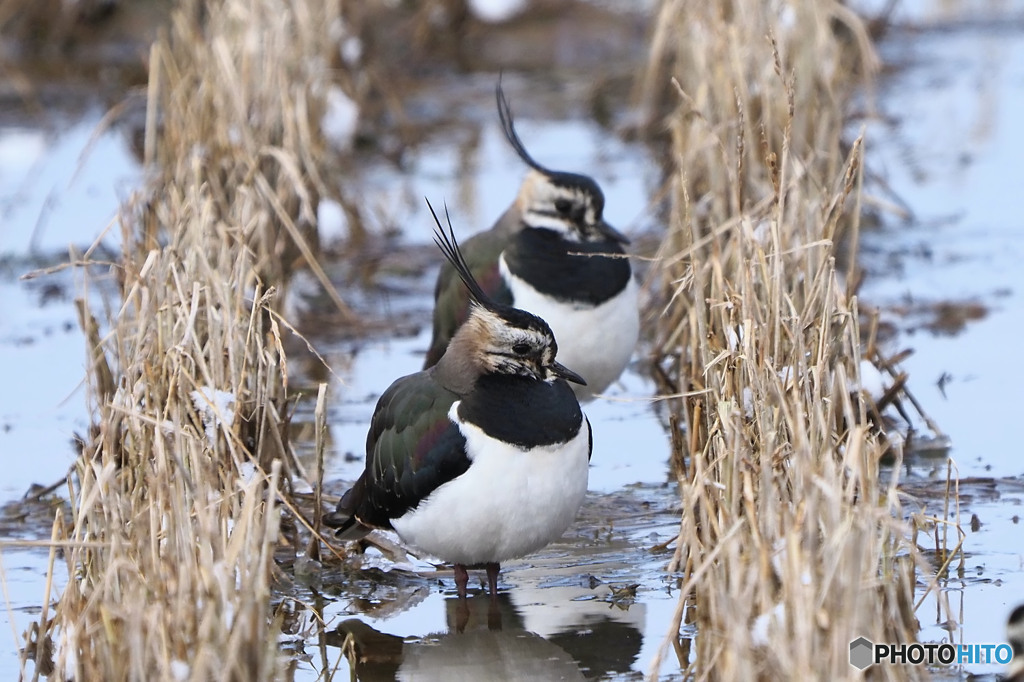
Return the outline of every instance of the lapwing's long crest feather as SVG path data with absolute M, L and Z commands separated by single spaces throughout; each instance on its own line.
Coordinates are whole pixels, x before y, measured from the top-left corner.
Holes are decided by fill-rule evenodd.
M 445 214 L 448 227 L 447 234 L 429 200 L 425 199 L 435 222 L 434 240 L 446 258 L 450 262 L 469 291 L 472 298 L 484 307 L 493 309 L 496 305 L 492 299 L 486 294 L 474 277 L 460 249 L 454 233 L 447 206 L 445 203 Z
M 538 163 L 533 158 L 527 151 L 514 126 L 514 121 L 510 105 L 504 93 L 500 75 L 496 90 L 496 98 L 499 117 L 505 137 L 522 160 L 532 168 L 549 176 L 551 171 Z

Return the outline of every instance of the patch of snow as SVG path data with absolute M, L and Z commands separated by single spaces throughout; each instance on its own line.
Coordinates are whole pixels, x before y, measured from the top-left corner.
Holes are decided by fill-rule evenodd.
M 68 680 L 75 679 L 78 664 L 77 657 L 77 648 L 74 643 L 77 635 L 74 622 L 65 621 L 60 631 L 60 647 L 64 655 L 64 679 Z
M 292 480 L 292 489 L 294 493 L 303 494 L 313 494 L 314 491 L 312 485 L 302 477 L 296 476 Z
M 355 36 L 350 36 L 342 40 L 339 47 L 339 53 L 344 63 L 350 66 L 356 65 L 362 57 L 363 51 L 363 45 L 361 40 Z
M 258 470 L 256 464 L 250 461 L 246 461 L 239 464 L 238 468 L 239 476 L 239 486 L 243 488 L 251 484 L 258 474 Z
M 347 219 L 343 208 L 339 202 L 325 198 L 320 200 L 317 210 L 317 220 L 319 236 L 324 243 L 339 240 L 344 236 L 347 225 Z
M 766 646 L 769 642 L 769 629 L 775 627 L 784 622 L 785 614 L 785 606 L 783 602 L 779 602 L 769 611 L 758 616 L 753 623 L 750 631 L 751 641 L 754 646 Z
M 873 363 L 866 359 L 862 359 L 859 366 L 860 384 L 861 390 L 866 392 L 876 401 L 880 399 L 892 384 L 891 378 L 883 374 Z
M 359 115 L 358 105 L 338 86 L 332 85 L 328 90 L 326 97 L 326 109 L 321 122 L 321 129 L 327 140 L 335 147 L 341 149 L 350 149 L 355 134 Z
M 748 419 L 754 417 L 754 406 L 753 391 L 748 385 L 742 388 L 742 401 L 744 413 Z
M 726 339 L 729 350 L 734 351 L 738 351 L 743 340 L 744 336 L 744 329 L 742 324 L 739 324 L 735 329 L 731 326 L 725 328 Z
M 470 10 L 476 18 L 483 22 L 496 23 L 506 21 L 522 11 L 527 6 L 527 0 L 469 0 L 468 4 Z
M 181 681 L 189 679 L 191 675 L 191 670 L 190 666 L 187 662 L 179 660 L 172 660 L 169 667 L 174 680 Z
M 200 415 L 204 423 L 206 436 L 211 446 L 215 444 L 218 426 L 223 425 L 226 429 L 232 426 L 235 414 L 234 409 L 236 399 L 233 393 L 205 386 L 194 391 L 190 394 L 195 408 Z

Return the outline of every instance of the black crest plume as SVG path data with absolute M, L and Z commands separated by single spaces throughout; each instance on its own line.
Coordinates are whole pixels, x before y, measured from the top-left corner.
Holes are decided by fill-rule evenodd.
M 445 214 L 448 227 L 447 234 L 429 200 L 425 200 L 435 222 L 434 241 L 446 258 L 453 266 L 474 300 L 486 308 L 493 309 L 497 307 L 495 303 L 484 291 L 474 277 L 460 249 L 454 233 L 447 206 L 445 203 Z
M 514 127 L 514 121 L 511 108 L 502 88 L 500 74 L 496 90 L 496 98 L 499 117 L 505 137 L 521 159 L 532 168 L 547 175 L 552 175 L 551 171 L 535 161 L 526 149 Z

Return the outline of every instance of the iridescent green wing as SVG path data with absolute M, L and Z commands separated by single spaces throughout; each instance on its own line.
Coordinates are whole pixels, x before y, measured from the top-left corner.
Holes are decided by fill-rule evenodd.
M 465 439 L 448 417 L 449 408 L 459 397 L 436 383 L 428 372 L 421 372 L 398 380 L 380 397 L 367 438 L 367 460 L 361 501 L 354 505 L 355 515 L 365 524 L 390 528 L 390 520 L 399 517 L 417 504 L 439 486 L 465 472 L 471 464 L 465 453 Z

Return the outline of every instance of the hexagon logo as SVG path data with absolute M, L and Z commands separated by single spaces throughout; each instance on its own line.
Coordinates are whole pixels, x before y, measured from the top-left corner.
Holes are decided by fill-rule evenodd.
M 862 671 L 873 663 L 873 643 L 864 637 L 860 637 L 850 643 L 850 664 Z

